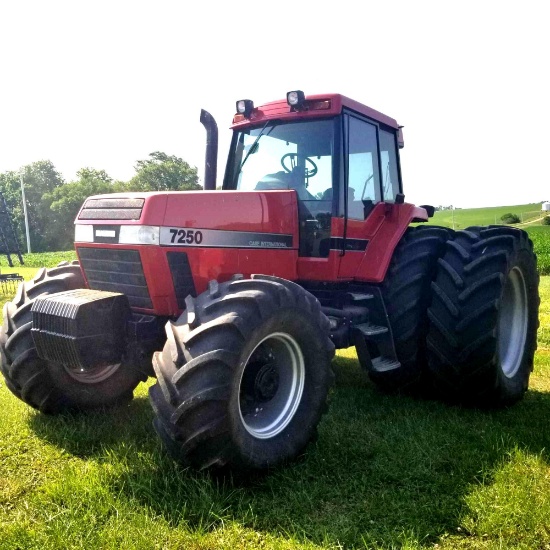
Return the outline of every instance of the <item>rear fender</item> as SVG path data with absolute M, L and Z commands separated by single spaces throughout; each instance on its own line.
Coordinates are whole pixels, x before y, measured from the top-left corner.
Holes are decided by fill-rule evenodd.
M 414 205 L 405 203 L 401 204 L 389 203 L 385 205 L 385 215 L 375 234 L 371 238 L 354 277 L 357 281 L 378 283 L 383 281 L 394 253 L 395 249 L 411 222 L 415 221 L 428 221 L 428 215 L 425 209 Z

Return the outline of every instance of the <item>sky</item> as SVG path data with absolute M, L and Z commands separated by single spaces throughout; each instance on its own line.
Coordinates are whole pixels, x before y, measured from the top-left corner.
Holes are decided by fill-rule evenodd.
M 206 133 L 198 118 L 202 107 L 215 117 L 219 128 L 218 175 L 221 183 L 229 146 L 231 122 L 237 99 L 250 98 L 257 105 L 285 97 L 286 91 L 300 89 L 307 94 L 341 93 L 396 119 L 404 128 L 405 148 L 400 152 L 406 202 L 466 208 L 520 204 L 550 200 L 550 181 L 546 164 L 550 116 L 549 37 L 543 1 L 387 1 L 373 0 L 328 2 L 314 1 L 201 2 L 98 0 L 0 1 L 0 173 L 40 160 L 50 160 L 69 182 L 81 167 L 104 169 L 113 179 L 130 180 L 136 161 L 157 150 L 181 157 L 197 168 L 202 181 Z

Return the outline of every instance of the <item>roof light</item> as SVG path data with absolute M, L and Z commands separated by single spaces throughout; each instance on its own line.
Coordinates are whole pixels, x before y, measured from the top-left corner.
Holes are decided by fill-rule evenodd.
M 297 110 L 302 108 L 305 101 L 305 96 L 304 92 L 300 90 L 292 91 L 287 93 L 287 104 Z
M 253 101 L 248 99 L 244 99 L 242 100 L 238 100 L 236 103 L 236 110 L 238 114 L 242 114 L 247 118 L 249 118 L 251 114 L 254 107 Z

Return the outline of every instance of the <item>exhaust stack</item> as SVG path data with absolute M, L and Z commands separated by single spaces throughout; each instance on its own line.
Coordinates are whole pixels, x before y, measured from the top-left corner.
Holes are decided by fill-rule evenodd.
M 204 126 L 207 133 L 205 163 L 204 188 L 206 190 L 216 190 L 217 168 L 218 138 L 218 130 L 217 125 L 212 115 L 204 109 L 201 109 L 200 121 Z

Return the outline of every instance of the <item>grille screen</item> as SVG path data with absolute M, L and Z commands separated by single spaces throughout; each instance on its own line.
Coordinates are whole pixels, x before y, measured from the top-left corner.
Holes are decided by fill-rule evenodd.
M 139 252 L 134 250 L 91 248 L 77 247 L 82 267 L 86 275 L 91 289 L 122 293 L 126 295 L 131 307 L 152 309 L 152 303 L 144 275 Z

